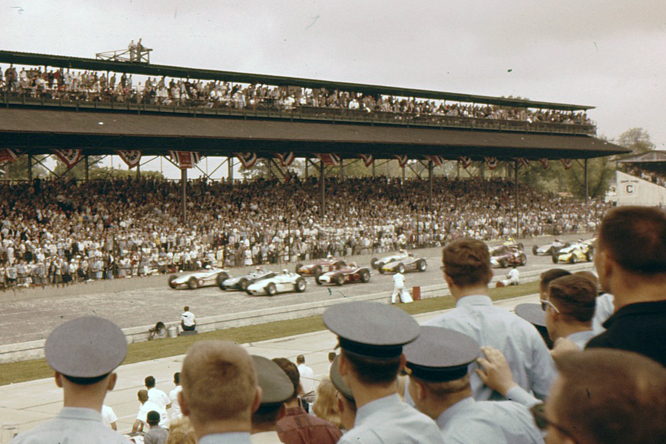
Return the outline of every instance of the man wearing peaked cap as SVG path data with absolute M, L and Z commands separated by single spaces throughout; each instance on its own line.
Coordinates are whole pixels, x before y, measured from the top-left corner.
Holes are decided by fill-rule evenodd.
M 397 391 L 397 373 L 406 364 L 402 346 L 415 340 L 419 333 L 419 326 L 411 316 L 398 308 L 374 302 L 351 302 L 331 307 L 324 312 L 323 320 L 328 329 L 338 336 L 341 349 L 338 365 L 340 376 L 353 394 L 357 409 L 354 427 L 340 439 L 340 444 L 389 443 L 403 444 L 414 443 L 426 444 L 443 442 L 437 426 L 432 420 L 401 401 Z
M 91 316 L 78 318 L 62 324 L 53 331 L 46 340 L 45 349 L 46 360 L 55 372 L 55 381 L 57 386 L 63 388 L 64 396 L 64 406 L 57 417 L 27 432 L 21 433 L 13 440 L 11 444 L 54 443 L 84 444 L 95 443 L 130 443 L 117 432 L 104 426 L 101 420 L 101 411 L 106 392 L 114 388 L 118 376 L 113 371 L 121 364 L 125 357 L 127 349 L 127 341 L 121 329 L 109 320 Z
M 274 362 L 266 358 L 260 356 L 252 355 L 257 374 L 259 387 L 261 387 L 262 394 L 261 403 L 258 409 L 252 414 L 252 434 L 251 439 L 253 444 L 280 444 L 281 442 L 277 432 L 276 425 L 281 408 L 284 402 L 291 399 L 294 390 L 292 382 L 284 371 Z
M 420 411 L 437 421 L 445 443 L 473 444 L 477 443 L 510 444 L 531 444 L 544 442 L 527 408 L 520 404 L 509 401 L 475 401 L 472 395 L 468 370 L 470 364 L 476 360 L 480 353 L 480 346 L 470 337 L 452 330 L 436 327 L 422 327 L 419 337 L 404 348 L 407 361 L 406 371 L 410 376 L 409 390 L 411 397 Z
M 337 405 L 343 430 L 351 430 L 354 426 L 357 408 L 351 389 L 347 386 L 339 372 L 339 354 L 333 360 L 329 373 L 330 380 L 337 392 Z

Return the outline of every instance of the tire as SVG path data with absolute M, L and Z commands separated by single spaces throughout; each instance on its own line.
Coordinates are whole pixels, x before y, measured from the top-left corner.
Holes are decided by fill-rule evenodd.
M 295 267 L 295 272 L 300 275 L 301 275 L 301 271 L 300 273 L 299 270 L 303 265 L 302 263 L 297 263 Z
M 383 265 L 379 267 L 378 266 L 378 270 L 380 274 L 384 274 L 386 272 L 382 269 Z
M 322 274 L 322 268 L 320 265 L 316 265 L 313 269 L 313 273 L 316 278 Z
M 523 252 L 520 256 L 520 265 L 522 266 L 526 265 L 527 261 L 527 257 Z
M 336 275 L 333 280 L 334 283 L 338 286 L 342 286 L 344 283 L 344 277 L 341 275 Z
M 425 272 L 427 269 L 427 262 L 423 259 L 422 259 L 417 262 L 417 270 L 420 272 Z
M 587 251 L 585 255 L 586 257 L 587 262 L 592 262 L 593 258 L 593 254 L 591 249 Z
M 552 260 L 553 264 L 557 264 L 559 261 L 559 254 L 556 252 L 555 251 L 552 255 Z
M 524 247 L 523 243 L 518 243 L 517 246 L 519 250 L 524 251 Z
M 198 288 L 199 286 L 198 280 L 194 277 L 191 277 L 187 282 L 188 287 L 190 290 L 194 290 Z
M 277 292 L 277 290 L 275 284 L 272 282 L 265 287 L 265 291 L 268 296 L 274 296 Z
M 216 282 L 219 288 L 224 290 L 225 289 L 223 286 L 223 282 L 229 278 L 229 275 L 225 272 L 219 273 L 216 279 Z
M 361 273 L 360 280 L 362 283 L 366 283 L 369 282 L 371 276 L 369 271 L 367 270 L 362 270 Z
M 505 258 L 503 258 L 499 260 L 499 264 L 501 268 L 507 268 L 508 264 L 508 260 Z
M 578 261 L 575 252 L 572 252 L 569 262 L 572 264 L 576 264 Z
M 249 286 L 249 282 L 247 279 L 243 278 L 238 282 L 238 288 L 243 291 L 247 290 L 248 286 Z
M 177 289 L 177 285 L 173 282 L 179 277 L 175 275 L 173 275 L 169 277 L 168 282 L 169 287 L 173 289 Z
M 534 256 L 537 256 L 538 254 L 538 246 L 536 245 L 535 244 L 532 248 L 532 252 Z
M 404 264 L 400 263 L 397 267 L 397 272 L 401 274 L 404 274 L 405 270 L 405 268 Z
M 304 278 L 301 277 L 296 280 L 295 286 L 295 290 L 297 293 L 301 293 L 305 291 L 307 287 L 307 284 Z
M 316 284 L 321 286 L 322 284 L 321 280 L 318 278 L 321 276 L 315 276 L 315 279 L 314 277 Z
M 374 257 L 371 261 L 371 268 L 376 269 L 378 269 L 378 258 Z

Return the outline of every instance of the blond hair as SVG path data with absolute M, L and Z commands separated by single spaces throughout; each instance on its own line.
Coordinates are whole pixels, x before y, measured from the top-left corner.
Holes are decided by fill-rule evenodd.
M 312 406 L 312 409 L 316 416 L 330 422 L 338 427 L 342 427 L 340 413 L 337 406 L 337 390 L 329 378 L 323 378 L 318 385 L 315 400 Z

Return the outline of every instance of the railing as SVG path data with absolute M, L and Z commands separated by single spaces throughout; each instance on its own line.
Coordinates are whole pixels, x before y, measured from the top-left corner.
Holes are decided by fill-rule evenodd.
M 150 63 L 150 53 L 153 49 L 143 48 L 142 49 L 136 48 L 119 50 L 96 53 L 96 59 L 103 60 L 125 62 Z
M 224 98 L 216 101 L 190 100 L 183 103 L 170 105 L 147 103 L 136 95 L 118 96 L 106 93 L 76 93 L 72 92 L 60 93 L 45 89 L 41 91 L 11 92 L 4 91 L 0 93 L 0 103 L 7 107 L 14 105 L 59 108 L 92 109 L 175 114 L 187 115 L 224 116 L 248 118 L 269 118 L 310 121 L 358 123 L 373 125 L 377 124 L 426 127 L 451 128 L 558 134 L 596 135 L 596 126 L 589 124 L 576 124 L 479 118 L 430 114 L 381 112 L 370 112 L 363 110 L 295 105 L 288 107 L 269 101 L 251 106 L 240 107 L 233 101 Z M 63 94 L 58 98 L 51 98 L 58 94 Z M 87 96 L 88 100 L 81 100 L 82 96 Z

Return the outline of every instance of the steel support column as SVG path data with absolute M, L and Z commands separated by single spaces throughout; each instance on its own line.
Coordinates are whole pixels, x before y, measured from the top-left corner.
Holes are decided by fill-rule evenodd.
M 234 164 L 234 160 L 233 156 L 231 156 L 227 158 L 228 166 L 228 179 L 230 183 L 232 183 L 234 178 L 234 173 L 233 168 Z
M 32 171 L 33 163 L 33 157 L 30 153 L 28 156 L 28 162 L 27 167 L 28 171 L 28 177 L 31 182 L 32 182 L 33 178 L 33 169 Z
M 85 182 L 88 183 L 89 181 L 89 157 L 88 155 L 84 155 L 85 173 Z
M 428 164 L 428 177 L 429 181 L 428 196 L 428 207 L 430 212 L 432 212 L 433 208 L 432 202 L 433 186 L 433 170 L 434 166 L 432 160 L 430 160 Z
M 588 172 L 588 158 L 584 159 L 584 173 L 585 193 L 585 202 L 588 203 L 589 199 L 589 191 Z
M 372 177 L 375 178 L 376 176 L 375 160 L 373 156 L 372 163 Z
M 182 210 L 182 223 L 186 225 L 187 219 L 187 169 L 183 168 L 181 171 L 181 176 L 182 198 L 181 202 Z
M 321 198 L 321 202 L 320 215 L 322 219 L 325 217 L 325 206 L 326 202 L 325 195 L 325 184 L 324 169 L 325 169 L 323 161 L 320 161 L 320 178 Z
M 514 182 L 515 192 L 514 190 L 515 198 L 515 204 L 516 226 L 516 237 L 520 237 L 521 235 L 519 231 L 520 229 L 520 219 L 519 198 L 518 175 L 518 161 L 514 159 Z
M 308 157 L 305 157 L 304 160 L 304 177 L 306 181 L 308 180 L 309 176 L 309 161 Z

